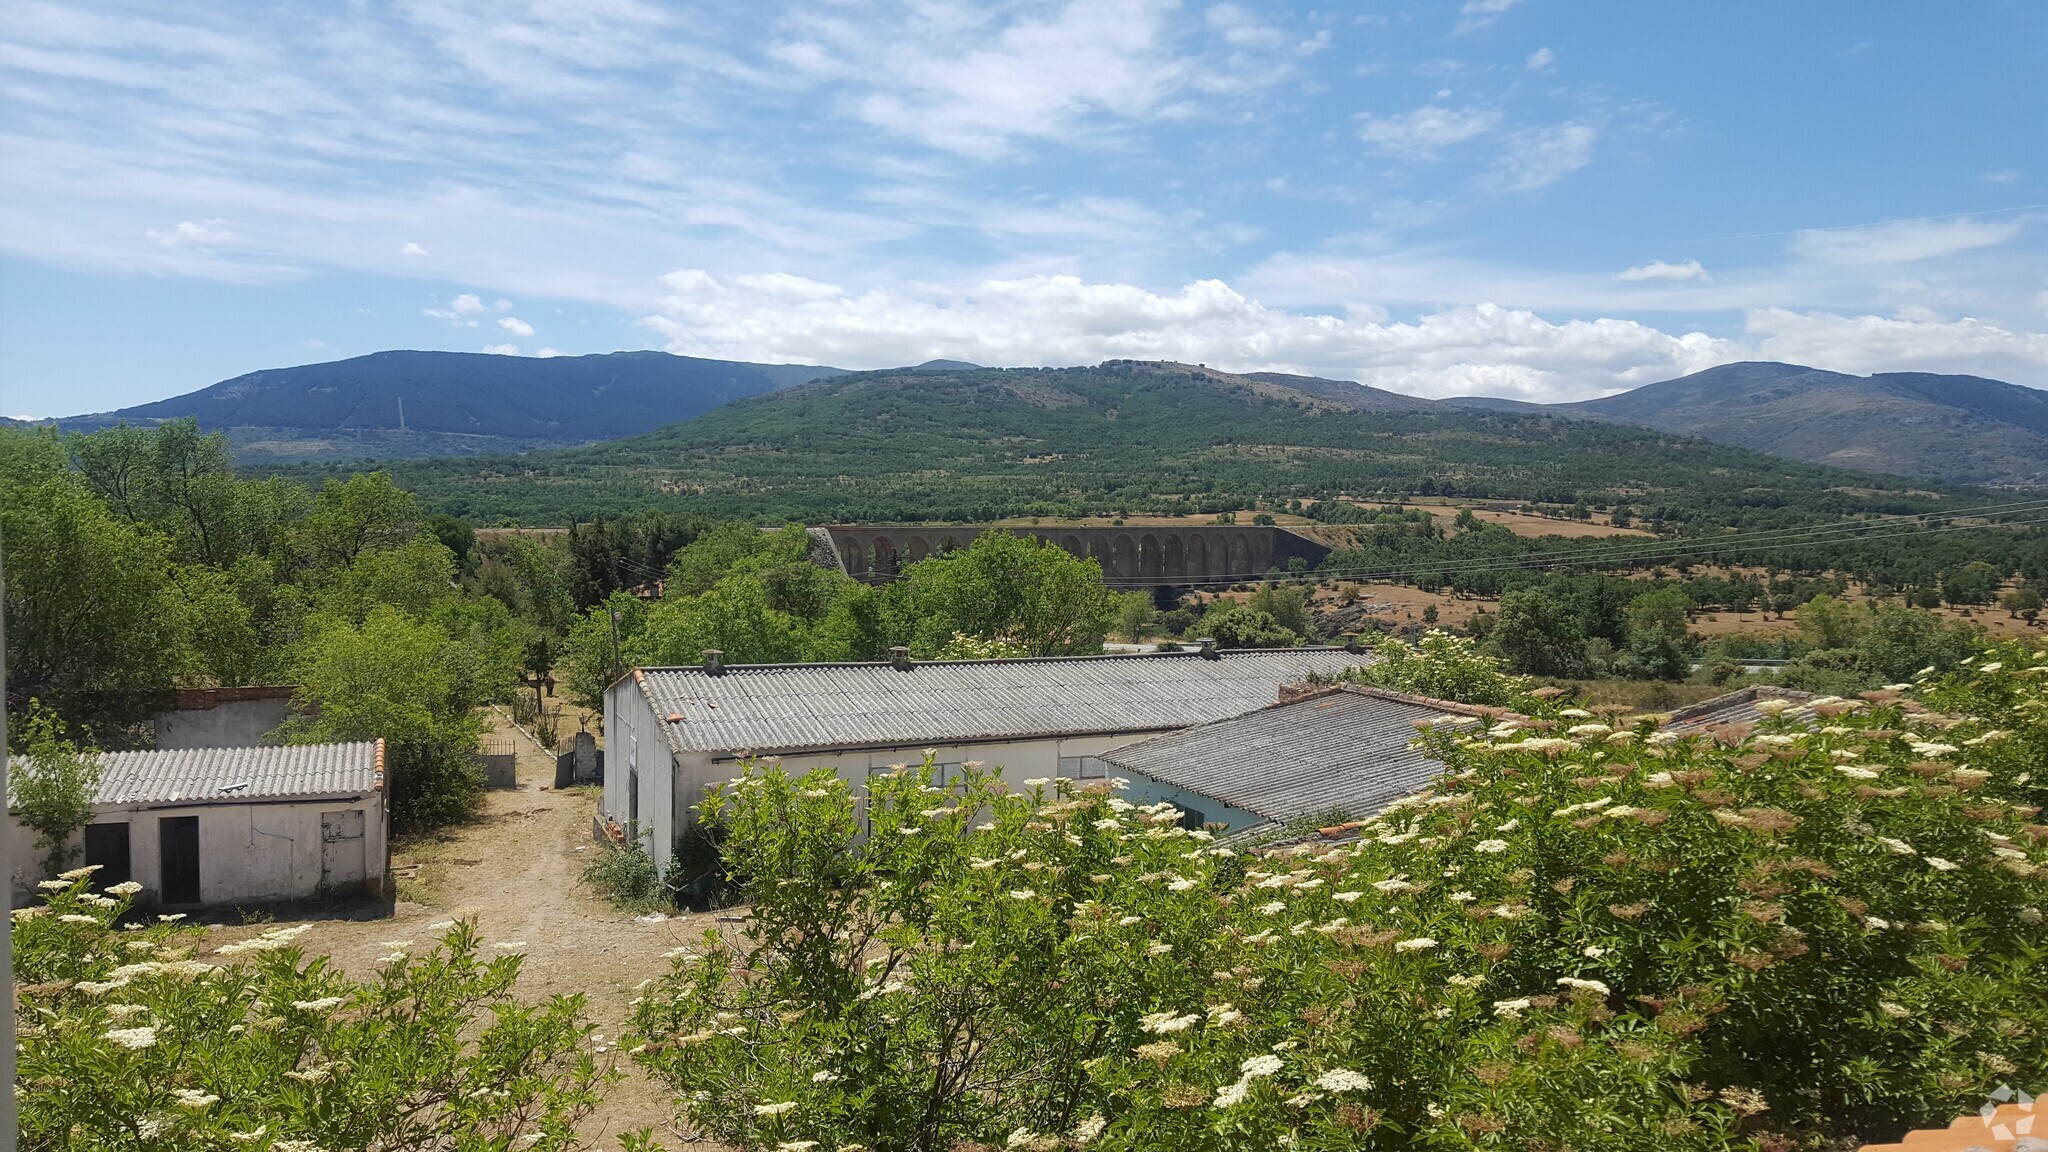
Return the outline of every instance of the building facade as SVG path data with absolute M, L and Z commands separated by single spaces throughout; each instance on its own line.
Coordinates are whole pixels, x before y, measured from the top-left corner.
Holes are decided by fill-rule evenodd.
M 102 887 L 130 879 L 143 887 L 137 902 L 175 908 L 254 906 L 333 897 L 383 897 L 389 890 L 388 826 L 382 741 L 341 744 L 182 749 L 105 753 L 90 823 L 74 841 L 72 863 L 99 864 L 93 883 Z M 30 901 L 43 874 L 43 854 L 10 805 L 10 872 L 16 907 Z
M 1138 739 L 1244 713 L 1275 701 L 1284 687 L 1368 663 L 1371 655 L 1336 647 L 1231 652 L 1201 651 L 1107 656 L 915 663 L 904 657 L 882 663 L 724 666 L 710 653 L 704 666 L 637 669 L 607 690 L 603 820 L 621 837 L 643 845 L 661 868 L 711 786 L 737 775 L 745 758 L 774 756 L 791 773 L 826 766 L 860 792 L 867 775 L 932 756 L 944 772 L 973 759 L 1015 786 L 1033 777 L 1102 778 L 1108 771 L 1104 753 Z

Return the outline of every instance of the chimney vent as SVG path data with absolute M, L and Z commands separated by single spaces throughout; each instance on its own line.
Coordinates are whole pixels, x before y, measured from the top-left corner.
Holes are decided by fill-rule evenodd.
M 912 666 L 909 647 L 899 645 L 890 647 L 890 662 L 895 669 L 905 671 L 910 670 Z
M 703 669 L 706 675 L 715 676 L 722 675 L 724 671 L 723 656 L 722 650 L 714 649 L 708 649 L 702 651 L 703 663 Z
M 1356 631 L 1348 631 L 1343 634 L 1343 647 L 1348 652 L 1356 653 L 1362 650 L 1360 633 Z
M 1213 660 L 1220 659 L 1220 654 L 1217 648 L 1217 640 L 1213 637 L 1201 637 L 1196 640 L 1200 656 L 1205 659 Z

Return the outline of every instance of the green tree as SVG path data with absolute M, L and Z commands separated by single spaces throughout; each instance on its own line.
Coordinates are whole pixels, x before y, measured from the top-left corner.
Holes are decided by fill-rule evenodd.
M 719 650 L 728 664 L 757 664 L 793 662 L 803 658 L 804 630 L 800 620 L 773 607 L 760 580 L 744 575 L 728 576 L 700 594 L 667 599 L 654 606 L 631 640 L 627 664 L 674 665 L 699 663 L 705 650 Z
M 1800 633 L 1815 649 L 1842 649 L 1856 646 L 1869 622 L 1868 610 L 1823 593 L 1797 608 L 1797 622 Z
M 2023 617 L 2031 622 L 2039 614 L 2043 607 L 2043 595 L 2032 586 L 2023 586 L 2006 592 L 2000 599 L 2000 605 L 2007 610 L 2009 617 Z
M 1138 644 L 1158 620 L 1158 613 L 1150 594 L 1142 591 L 1132 591 L 1118 596 L 1116 602 L 1117 633 L 1126 637 L 1129 643 Z
M 1309 590 L 1303 586 L 1274 583 L 1266 583 L 1251 593 L 1244 602 L 1247 608 L 1268 613 L 1280 626 L 1305 638 L 1313 636 L 1315 631 L 1307 609 Z
M 1991 603 L 2004 579 L 2005 574 L 1992 564 L 1981 560 L 1974 560 L 1942 573 L 1941 588 L 1943 598 L 1953 606 L 1973 606 Z
M 1033 655 L 1062 655 L 1098 652 L 1114 614 L 1113 596 L 1103 585 L 1098 561 L 1073 557 L 1058 546 L 1004 532 L 988 531 L 978 536 L 968 548 L 910 564 L 887 596 L 892 633 L 907 636 L 915 654 L 926 657 L 944 647 L 955 633 L 1012 642 Z
M 338 620 L 328 621 L 302 643 L 292 670 L 299 688 L 293 702 L 304 711 L 287 722 L 283 732 L 293 744 L 385 739 L 393 826 L 402 831 L 439 826 L 470 814 L 481 795 L 483 777 L 474 751 L 483 727 L 473 710 L 484 701 L 475 651 L 453 641 L 441 626 L 416 619 L 386 604 L 372 608 L 360 624 Z
M 13 735 L 26 755 L 10 760 L 8 779 L 9 805 L 18 815 L 22 825 L 36 834 L 38 847 L 45 853 L 44 869 L 47 877 L 56 877 L 77 851 L 71 840 L 92 820 L 92 805 L 102 770 L 98 754 L 69 740 L 62 719 L 31 698 L 26 712 L 15 722 Z
M 300 525 L 302 536 L 316 563 L 324 566 L 346 567 L 363 551 L 397 547 L 412 539 L 422 525 L 416 497 L 396 486 L 387 472 L 378 472 L 355 474 L 343 481 L 327 481 L 315 498 L 313 509 Z
M 1581 674 L 1587 669 L 1586 637 L 1577 617 L 1545 593 L 1531 589 L 1503 594 L 1489 638 L 1516 670 L 1533 675 L 1567 677 Z
M 1304 637 L 1279 623 L 1270 613 L 1252 608 L 1241 602 L 1224 600 L 1217 602 L 1203 618 L 1197 630 L 1203 636 L 1214 638 L 1220 647 L 1226 649 L 1280 648 L 1298 646 L 1304 643 Z
M 1664 588 L 1645 593 L 1631 601 L 1626 612 L 1627 621 L 1626 648 L 1618 665 L 1625 674 L 1651 679 L 1678 680 L 1689 674 L 1694 646 L 1687 627 L 1689 616 L 1694 606 L 1690 598 L 1676 588 Z

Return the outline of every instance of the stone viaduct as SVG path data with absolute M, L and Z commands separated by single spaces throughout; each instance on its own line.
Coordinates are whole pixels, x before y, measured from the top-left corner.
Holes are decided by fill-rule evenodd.
M 1314 567 L 1331 549 L 1314 539 L 1275 526 L 1187 525 L 1109 527 L 1048 524 L 995 528 L 1060 546 L 1076 557 L 1095 557 L 1101 564 L 1106 581 L 1125 587 L 1169 587 L 1199 582 L 1252 581 L 1298 557 Z M 833 562 L 854 578 L 878 582 L 894 576 L 903 566 L 939 552 L 965 547 L 988 528 L 975 526 L 917 525 L 841 525 L 811 530 L 820 545 L 830 541 Z

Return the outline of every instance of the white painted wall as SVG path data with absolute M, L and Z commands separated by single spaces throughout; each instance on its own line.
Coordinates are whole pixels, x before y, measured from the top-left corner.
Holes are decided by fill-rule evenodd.
M 203 905 L 233 905 L 309 899 L 319 895 L 322 881 L 322 814 L 356 808 L 364 812 L 363 874 L 349 879 L 367 881 L 374 893 L 381 893 L 388 868 L 388 832 L 383 792 L 363 796 L 297 800 L 286 803 L 213 804 L 188 806 L 103 805 L 94 808 L 94 823 L 128 823 L 132 879 L 145 888 L 137 900 L 153 904 L 161 890 L 160 819 L 172 817 L 198 816 L 201 901 Z M 35 849 L 35 835 L 10 814 L 10 877 L 15 907 L 33 903 L 37 883 L 42 877 L 42 854 Z M 83 833 L 75 837 L 73 865 L 83 863 Z

